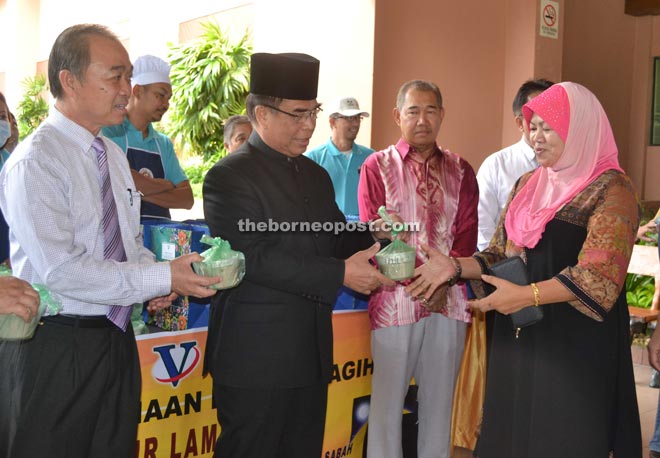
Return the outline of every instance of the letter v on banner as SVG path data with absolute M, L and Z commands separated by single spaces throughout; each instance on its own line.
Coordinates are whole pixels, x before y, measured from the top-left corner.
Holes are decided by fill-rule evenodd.
M 177 386 L 179 382 L 193 371 L 199 363 L 201 355 L 195 340 L 190 342 L 183 342 L 178 345 L 172 344 L 165 345 L 153 348 L 153 352 L 157 353 L 160 357 L 161 365 L 157 364 L 154 366 L 153 375 L 156 380 L 162 383 L 171 383 L 173 387 Z M 191 349 L 193 351 L 191 356 Z

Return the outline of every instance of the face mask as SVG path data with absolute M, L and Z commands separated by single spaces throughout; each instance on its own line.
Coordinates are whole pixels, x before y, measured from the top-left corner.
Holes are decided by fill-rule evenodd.
M 9 122 L 5 120 L 0 120 L 0 147 L 4 146 L 8 139 L 10 138 L 11 134 L 11 127 Z

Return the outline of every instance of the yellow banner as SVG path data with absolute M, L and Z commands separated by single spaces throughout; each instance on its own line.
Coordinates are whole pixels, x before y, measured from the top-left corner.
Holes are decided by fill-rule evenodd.
M 370 326 L 367 311 L 334 312 L 333 319 L 334 347 L 334 362 L 333 377 L 329 387 L 325 434 L 322 458 L 337 458 L 347 456 L 361 457 L 368 417 L 373 364 L 370 351 Z
M 212 398 L 212 377 L 202 378 L 202 364 L 207 332 L 205 327 L 186 331 L 157 333 L 137 337 L 142 374 L 141 420 L 138 432 L 137 454 L 138 458 L 169 458 L 212 457 L 214 447 L 220 431 Z M 373 364 L 370 353 L 370 330 L 368 317 L 365 311 L 334 313 L 333 320 L 335 365 L 329 391 L 325 434 L 322 458 L 338 458 L 348 456 L 362 456 L 365 431 L 367 423 Z
M 202 365 L 207 333 L 205 328 L 184 331 L 156 333 L 136 337 L 141 365 L 142 383 L 141 416 L 138 431 L 137 456 L 141 458 L 164 458 L 211 457 L 220 430 L 212 400 L 212 378 L 202 378 Z

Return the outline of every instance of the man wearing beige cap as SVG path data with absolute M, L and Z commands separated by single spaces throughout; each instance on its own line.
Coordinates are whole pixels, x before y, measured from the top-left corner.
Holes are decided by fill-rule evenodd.
M 369 113 L 360 109 L 358 102 L 354 97 L 345 97 L 336 100 L 330 105 L 329 114 L 329 121 L 331 129 L 331 137 L 327 142 L 305 153 L 305 155 L 324 168 L 330 176 L 334 189 L 336 203 L 348 220 L 359 220 L 357 193 L 360 169 L 364 161 L 375 150 L 355 143 L 363 117 L 368 117 Z M 367 308 L 368 297 L 344 287 L 342 287 L 333 306 L 334 310 L 351 310 Z
M 194 200 L 189 182 L 177 159 L 172 142 L 167 136 L 154 129 L 151 123 L 159 121 L 168 109 L 172 90 L 169 76 L 170 66 L 160 58 L 150 55 L 144 55 L 137 58 L 133 64 L 132 91 L 127 110 L 128 114 L 121 125 L 103 128 L 103 134 L 113 140 L 127 155 L 133 178 L 142 198 L 141 215 L 148 216 L 170 218 L 170 208 L 192 208 Z
M 338 100 L 331 106 L 329 114 L 329 121 L 331 129 L 331 138 L 325 143 L 305 153 L 305 155 L 323 167 L 331 177 L 335 192 L 335 201 L 347 218 L 358 219 L 357 187 L 358 187 L 360 169 L 367 156 L 372 153 L 373 149 L 354 143 L 359 131 L 362 118 L 370 116 L 368 112 L 361 110 L 357 100 L 352 97 L 346 97 Z

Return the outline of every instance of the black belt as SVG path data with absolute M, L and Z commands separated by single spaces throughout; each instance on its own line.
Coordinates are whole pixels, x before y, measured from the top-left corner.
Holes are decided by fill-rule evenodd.
M 42 322 L 82 328 L 103 328 L 116 326 L 104 315 L 67 315 L 57 314 L 59 315 L 47 316 L 42 317 Z

